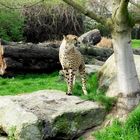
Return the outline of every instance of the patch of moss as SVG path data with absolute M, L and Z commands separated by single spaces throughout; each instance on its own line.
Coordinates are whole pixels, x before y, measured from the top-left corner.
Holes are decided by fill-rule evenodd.
M 8 132 L 9 132 L 8 135 L 8 140 L 16 140 L 15 135 L 16 127 L 14 126 L 10 128 Z

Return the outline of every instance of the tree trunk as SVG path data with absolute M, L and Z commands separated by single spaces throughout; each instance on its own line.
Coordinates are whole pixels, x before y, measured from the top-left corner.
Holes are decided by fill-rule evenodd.
M 131 48 L 131 33 L 130 31 L 127 33 L 116 33 L 114 37 L 113 43 L 114 49 L 115 58 L 117 67 L 118 82 L 120 89 L 120 93 L 123 93 L 124 96 L 131 95 L 136 93 L 140 91 L 140 86 L 136 70 L 133 57 L 133 52 Z
M 117 78 L 119 87 L 118 91 L 120 94 L 119 98 L 118 96 L 118 101 L 117 105 L 118 113 L 119 117 L 121 115 L 125 117 L 126 116 L 127 116 L 130 111 L 137 105 L 138 105 L 140 99 L 139 97 L 140 89 L 140 85 L 137 74 L 133 56 L 133 52 L 131 46 L 131 31 L 134 25 L 131 15 L 129 13 L 128 8 L 129 0 L 114 0 L 113 3 L 113 12 L 112 16 L 113 22 L 113 29 L 112 33 L 113 41 L 114 52 L 117 70 Z
M 2 51 L 0 51 L 0 75 L 2 75 L 12 73 L 17 73 L 34 72 L 46 72 L 44 73 L 55 71 L 53 70 L 59 69 L 61 68 L 58 57 L 58 49 L 52 47 L 46 46 L 48 47 L 41 47 L 35 44 L 18 44 L 14 46 L 5 45 L 7 46 L 2 46 L 0 47 Z
M 129 30 L 126 34 L 126 31 L 125 33 L 119 32 L 121 33 L 115 33 L 115 35 L 113 37 L 113 41 L 114 51 L 115 61 L 117 68 L 117 78 L 119 87 L 118 92 L 120 93 L 118 98 L 117 107 L 117 111 L 119 118 L 124 119 L 126 118 L 129 112 L 133 110 L 135 106 L 139 104 L 140 98 L 139 94 L 140 92 L 140 86 L 137 74 L 133 56 L 133 52 L 131 46 L 131 33 Z

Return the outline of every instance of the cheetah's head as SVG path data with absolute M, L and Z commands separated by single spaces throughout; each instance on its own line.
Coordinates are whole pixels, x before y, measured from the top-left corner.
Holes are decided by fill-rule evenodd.
M 66 35 L 68 36 L 63 36 L 66 43 L 66 47 L 65 45 L 66 49 L 70 50 L 74 48 L 75 47 L 76 47 L 80 46 L 80 42 L 78 41 L 78 37 L 75 35 Z

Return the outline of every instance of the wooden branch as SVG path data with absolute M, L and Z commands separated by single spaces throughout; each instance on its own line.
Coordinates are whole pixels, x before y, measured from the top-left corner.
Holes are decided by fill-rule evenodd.
M 104 24 L 105 25 L 107 21 L 106 20 L 104 17 L 100 16 L 99 16 L 95 13 L 89 10 L 75 2 L 76 1 L 70 0 L 63 0 L 64 2 L 70 5 L 74 8 L 76 9 L 85 15 L 95 20 L 100 23 Z
M 115 18 L 117 24 L 124 25 L 122 24 L 127 24 L 126 27 L 127 29 L 130 25 L 134 25 L 133 24 L 129 22 L 133 22 L 130 20 L 129 21 L 130 17 L 128 10 L 128 6 L 129 0 L 119 0 L 117 4 L 118 8 L 117 7 L 114 17 L 115 15 L 114 19 Z
M 119 8 L 119 11 L 121 16 L 125 16 L 125 18 L 127 14 L 128 16 L 128 6 L 129 0 L 121 0 Z

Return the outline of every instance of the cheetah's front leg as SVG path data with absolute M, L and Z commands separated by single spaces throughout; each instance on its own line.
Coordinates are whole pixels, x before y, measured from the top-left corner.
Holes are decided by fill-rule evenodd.
M 69 76 L 67 78 L 67 87 L 68 89 L 66 93 L 68 95 L 72 95 L 73 84 L 74 74 L 72 69 L 70 69 L 68 70 Z

